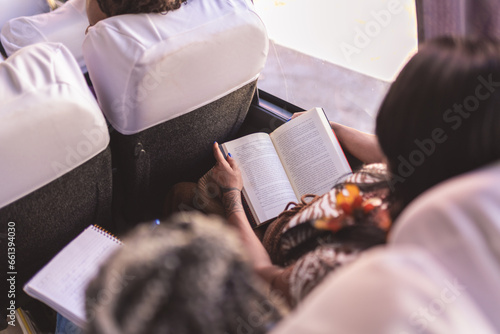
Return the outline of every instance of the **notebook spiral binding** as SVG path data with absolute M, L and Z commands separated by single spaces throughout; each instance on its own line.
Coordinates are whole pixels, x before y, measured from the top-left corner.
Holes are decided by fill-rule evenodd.
M 93 225 L 93 226 L 97 232 L 103 235 L 119 244 L 122 244 L 122 242 L 119 238 L 112 234 L 108 231 L 100 226 L 96 224 Z

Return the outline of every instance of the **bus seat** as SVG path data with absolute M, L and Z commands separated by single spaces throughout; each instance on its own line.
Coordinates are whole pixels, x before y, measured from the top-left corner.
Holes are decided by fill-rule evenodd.
M 111 155 L 109 145 L 109 135 L 105 120 L 74 58 L 64 45 L 57 43 L 39 43 L 24 48 L 0 64 L 0 154 L 1 159 L 0 170 L 0 218 L 2 229 L 0 237 L 4 237 L 8 227 L 15 227 L 15 248 L 16 294 L 16 306 L 21 306 L 30 300 L 22 291 L 23 284 L 30 278 L 60 250 L 86 227 L 91 224 L 98 224 L 111 230 L 111 206 L 112 188 Z M 0 290 L 7 291 L 7 281 L 1 276 Z M 0 247 L 6 247 L 5 241 L 0 239 Z M 0 253 L 7 254 L 6 248 Z
M 50 9 L 48 4 L 46 0 L 18 0 L 14 1 L 8 0 L 0 0 L 0 30 L 5 23 L 11 19 L 22 16 L 27 16 L 39 14 L 48 12 Z
M 58 42 L 64 44 L 71 52 L 77 61 L 82 71 L 87 72 L 82 53 L 82 44 L 88 24 L 86 12 L 86 0 L 69 0 L 65 4 L 53 11 L 31 16 L 24 16 L 15 18 L 4 24 L 0 36 L 1 42 L 8 56 L 25 46 L 41 42 Z
M 122 197 L 123 217 L 127 220 L 136 222 L 157 217 L 160 211 L 160 205 L 170 186 L 181 180 L 195 180 L 213 165 L 211 147 L 214 141 L 222 142 L 234 136 L 245 118 L 255 91 L 257 78 L 265 63 L 268 50 L 268 40 L 265 28 L 249 0 L 196 0 L 182 5 L 180 9 L 163 14 L 144 14 L 122 15 L 104 19 L 89 29 L 83 44 L 83 54 L 101 109 L 115 131 L 111 131 L 111 146 L 114 164 L 120 176 L 122 189 L 115 188 Z

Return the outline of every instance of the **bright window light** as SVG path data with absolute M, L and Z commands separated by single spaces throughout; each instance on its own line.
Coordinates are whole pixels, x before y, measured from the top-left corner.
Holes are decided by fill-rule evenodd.
M 267 27 L 270 40 L 269 60 L 259 82 L 259 88 L 306 109 L 318 106 L 323 107 L 331 119 L 368 131 L 373 130 L 373 120 L 380 102 L 388 87 L 408 60 L 417 51 L 417 31 L 415 3 L 411 0 L 254 0 L 255 7 Z

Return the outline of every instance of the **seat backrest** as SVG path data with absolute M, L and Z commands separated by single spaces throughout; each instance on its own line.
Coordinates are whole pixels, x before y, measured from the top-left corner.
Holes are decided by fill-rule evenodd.
M 102 110 L 114 129 L 123 134 L 133 134 L 187 113 L 220 98 L 257 79 L 267 57 L 268 41 L 263 23 L 253 10 L 249 0 L 199 0 L 186 2 L 180 9 L 165 14 L 137 14 L 116 16 L 101 21 L 89 29 L 83 45 L 84 57 Z
M 256 82 L 254 81 L 234 92 L 205 106 L 199 108 L 191 112 L 134 135 L 124 135 L 115 130 L 111 134 L 111 147 L 113 154 L 113 165 L 116 169 L 116 179 L 114 183 L 114 202 L 117 209 L 117 221 L 124 221 L 124 228 L 128 228 L 139 222 L 156 218 L 163 216 L 163 203 L 167 193 L 171 186 L 178 182 L 187 181 L 195 182 L 214 165 L 212 146 L 214 141 L 222 143 L 229 139 L 234 138 L 248 111 L 252 97 L 256 88 Z
M 69 0 L 65 4 L 53 11 L 34 15 L 27 15 L 14 18 L 4 24 L 0 36 L 0 40 L 8 56 L 20 49 L 26 46 L 41 42 L 55 42 L 64 44 L 74 56 L 83 73 L 87 71 L 83 57 L 82 50 L 82 45 L 85 35 L 85 31 L 89 23 L 86 14 L 86 0 Z
M 34 15 L 47 12 L 50 10 L 49 6 L 46 0 L 19 0 L 15 1 L 5 0 L 0 0 L 0 31 L 5 23 L 11 19 L 22 16 L 27 16 Z
M 186 2 L 180 9 L 165 14 L 146 14 L 122 15 L 102 20 L 89 29 L 83 45 L 84 56 L 95 91 L 102 110 L 114 129 L 111 140 L 114 162 L 122 181 L 117 188 L 118 196 L 123 195 L 122 206 L 124 219 L 134 222 L 154 218 L 160 215 L 162 199 L 171 185 L 179 181 L 194 180 L 202 175 L 211 165 L 211 146 L 214 141 L 224 141 L 235 135 L 245 117 L 255 90 L 257 78 L 265 63 L 268 50 L 268 40 L 264 25 L 253 9 L 249 0 L 199 0 Z
M 87 226 L 95 223 L 111 228 L 111 159 L 109 145 L 109 136 L 104 118 L 78 66 L 70 52 L 62 44 L 41 43 L 24 48 L 0 64 L 0 154 L 2 162 L 0 166 L 0 218 L 4 227 L 9 221 L 15 226 L 17 303 L 21 306 L 26 297 L 21 290 L 23 284 L 65 245 Z M 1 279 L 1 289 L 5 291 L 6 280 Z
M 500 307 L 500 291 L 498 283 L 500 278 L 500 163 L 468 173 L 445 182 L 424 193 L 405 209 L 396 222 L 391 238 L 391 243 L 397 246 L 401 245 L 417 246 L 425 250 L 447 270 L 472 298 L 485 317 L 500 331 L 500 319 L 497 312 Z

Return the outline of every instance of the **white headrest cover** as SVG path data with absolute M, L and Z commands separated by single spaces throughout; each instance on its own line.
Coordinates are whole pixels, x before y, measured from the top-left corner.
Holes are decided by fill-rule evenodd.
M 0 156 L 2 160 L 0 167 L 0 208 L 9 204 L 58 178 L 89 160 L 107 147 L 109 142 L 109 137 L 105 120 L 74 59 L 70 53 L 62 44 L 48 43 L 41 43 L 24 48 L 0 64 L 0 102 Z
M 256 79 L 264 66 L 268 50 L 268 40 L 264 25 L 253 9 L 249 0 L 189 0 L 181 8 L 166 14 L 139 14 L 115 16 L 101 21 L 89 30 L 83 45 L 84 56 L 101 108 L 114 128 L 123 134 L 133 134 L 186 113 L 220 98 Z
M 8 0 L 0 0 L 0 29 L 9 20 L 21 16 L 28 16 L 48 12 L 50 9 L 46 0 L 14 0 L 16 1 Z
M 70 0 L 61 7 L 51 12 L 37 15 L 20 17 L 13 19 L 6 23 L 2 29 L 0 38 L 6 52 L 9 56 L 21 48 L 30 45 L 41 42 L 56 42 L 63 43 L 71 52 L 76 59 L 82 71 L 86 73 L 86 68 L 82 53 L 82 45 L 88 23 L 86 12 L 86 0 Z

